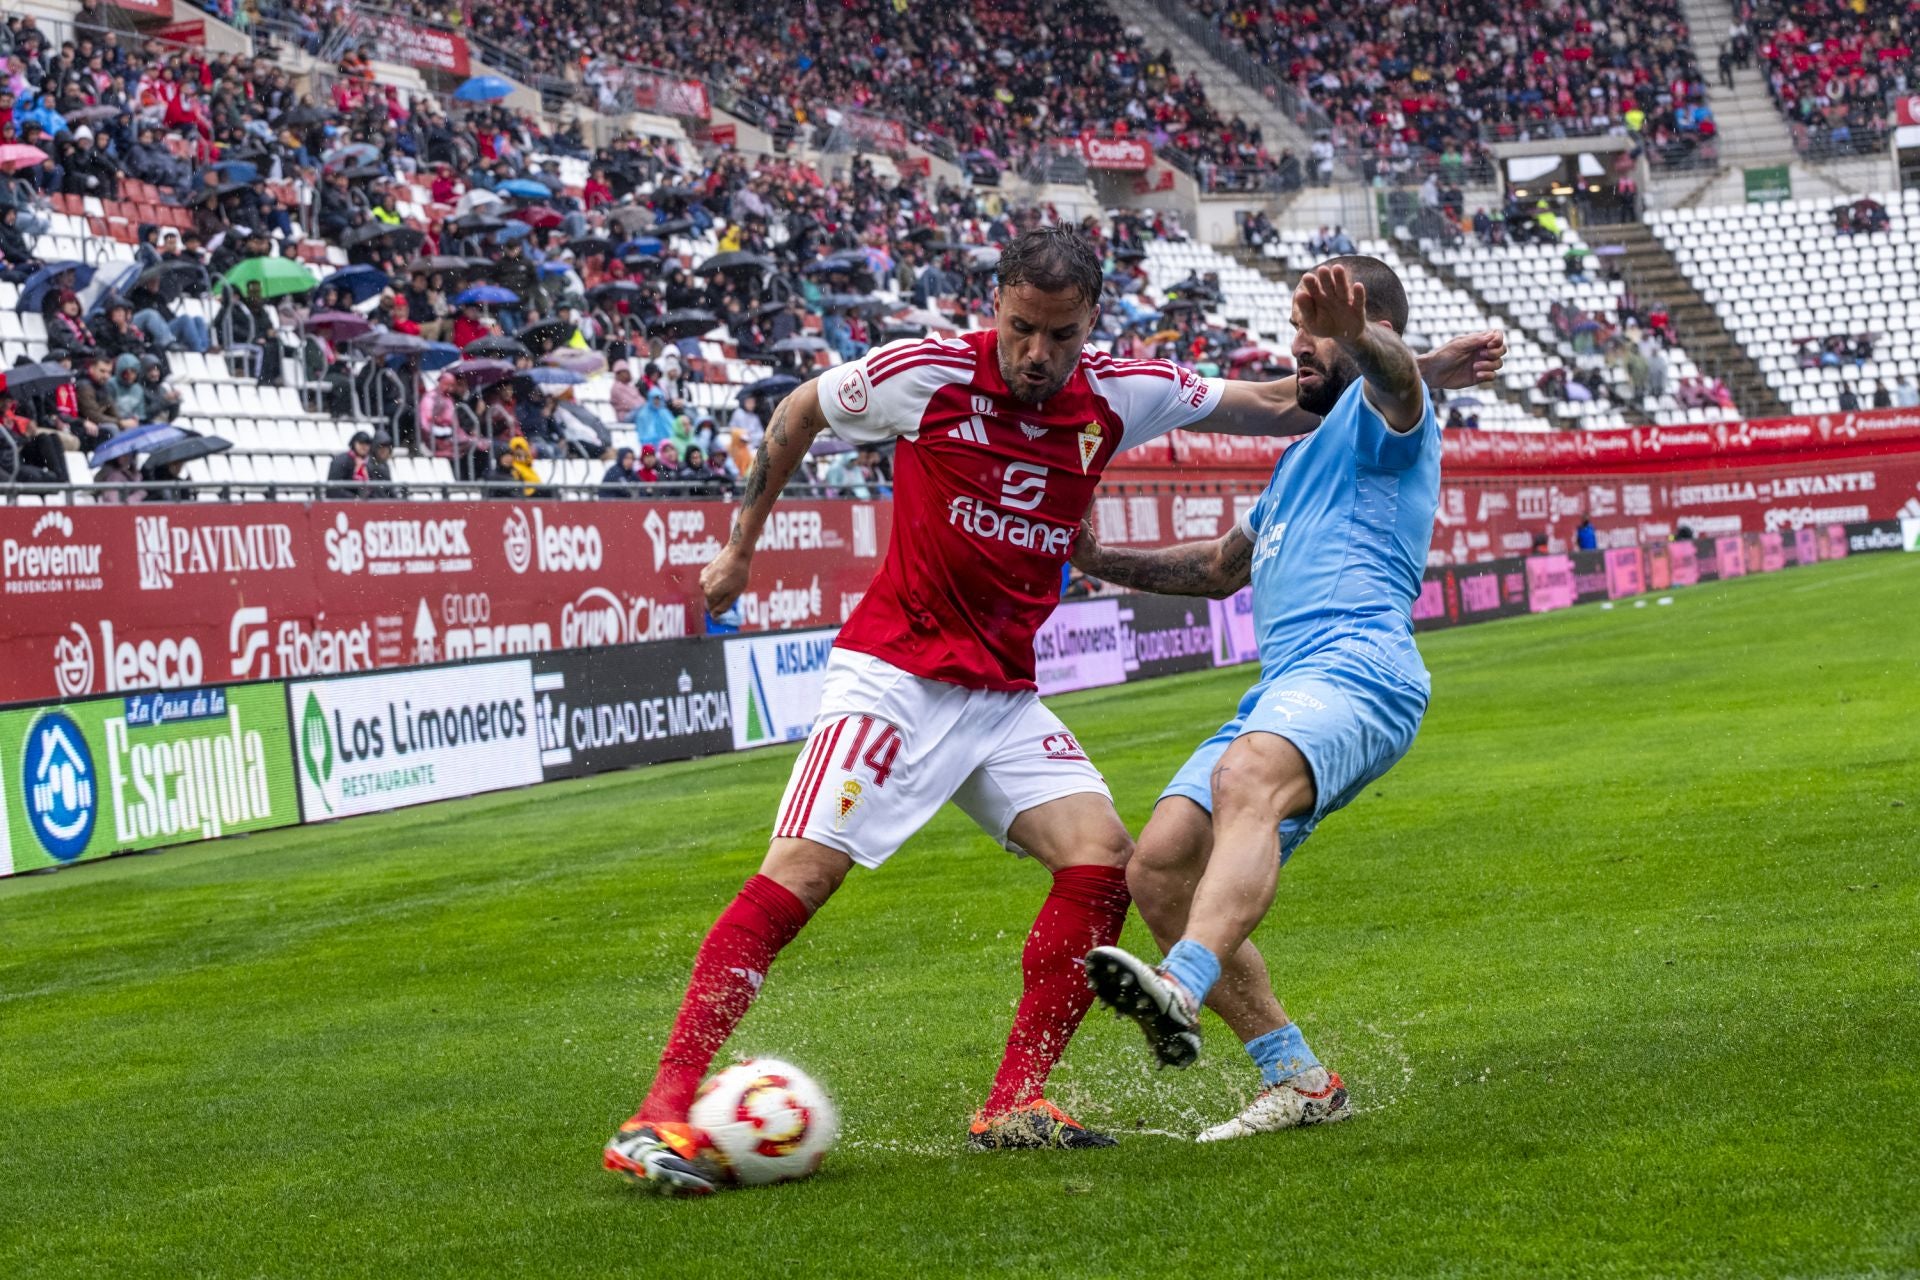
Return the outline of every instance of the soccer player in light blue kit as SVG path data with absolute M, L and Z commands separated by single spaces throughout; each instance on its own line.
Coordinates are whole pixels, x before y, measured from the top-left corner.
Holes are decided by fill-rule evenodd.
M 1265 1088 L 1240 1115 L 1201 1134 L 1205 1141 L 1346 1118 L 1351 1113 L 1342 1081 L 1318 1062 L 1272 992 L 1264 963 L 1248 938 L 1273 901 L 1280 867 L 1319 822 L 1393 767 L 1411 745 L 1428 702 L 1429 680 L 1414 642 L 1410 608 L 1419 591 L 1438 504 L 1441 438 L 1415 356 L 1402 339 L 1409 311 L 1404 289 L 1391 267 L 1372 257 L 1346 255 L 1306 273 L 1294 298 L 1298 407 L 1323 419 L 1317 430 L 1285 452 L 1264 492 L 1236 529 L 1217 540 L 1149 551 L 1102 547 L 1084 527 L 1073 562 L 1091 577 L 1142 590 L 1223 597 L 1251 581 L 1262 670 L 1230 720 L 1195 752 L 1162 794 L 1129 866 L 1129 888 L 1166 958 L 1155 967 L 1116 947 L 1099 947 L 1087 956 L 1087 977 L 1102 1001 L 1139 1022 L 1163 1064 L 1188 1066 L 1200 1052 L 1199 1011 L 1204 1002 L 1230 1024 L 1262 1071 Z M 1504 346 L 1498 333 L 1468 339 L 1476 382 L 1498 370 Z

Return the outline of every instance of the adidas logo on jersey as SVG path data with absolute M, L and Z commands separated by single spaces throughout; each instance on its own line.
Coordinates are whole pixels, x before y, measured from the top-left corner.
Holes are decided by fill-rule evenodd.
M 981 445 L 989 444 L 984 418 L 974 415 L 955 424 L 950 433 L 953 438 Z

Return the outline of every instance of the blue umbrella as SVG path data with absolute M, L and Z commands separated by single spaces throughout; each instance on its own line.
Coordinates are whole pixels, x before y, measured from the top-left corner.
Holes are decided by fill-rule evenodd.
M 253 184 L 259 180 L 260 172 L 257 166 L 252 162 L 236 160 L 225 160 L 211 166 L 212 170 L 222 176 L 228 183 Z
M 512 291 L 501 287 L 489 285 L 479 285 L 467 289 L 454 297 L 453 302 L 460 305 L 464 305 L 472 303 L 493 306 L 517 304 L 520 300 L 519 295 Z
M 16 310 L 22 312 L 42 310 L 46 294 L 56 279 L 64 273 L 72 272 L 74 276 L 74 289 L 79 290 L 90 284 L 95 274 L 95 268 L 85 263 L 71 260 L 64 260 L 51 263 L 35 272 L 22 284 Z
M 638 237 L 620 246 L 617 256 L 624 257 L 634 254 L 657 256 L 664 252 L 664 242 L 655 237 Z
M 391 281 L 386 273 L 368 265 L 356 265 L 344 268 L 323 279 L 319 285 L 319 289 L 337 288 L 346 289 L 357 305 L 379 294 Z
M 103 308 L 108 299 L 116 296 L 123 297 L 132 289 L 145 270 L 137 262 L 128 266 L 122 274 L 99 291 L 85 311 L 86 318 L 91 319 Z
M 576 372 L 562 368 L 546 366 L 540 366 L 517 373 L 515 377 L 545 386 L 571 386 L 585 383 L 587 378 Z
M 472 77 L 460 85 L 453 94 L 454 100 L 474 102 L 488 102 L 502 99 L 514 92 L 514 86 L 506 80 L 495 76 L 481 75 Z
M 543 262 L 540 267 L 541 274 L 547 276 L 559 276 L 566 275 L 570 269 L 567 263 L 560 262 Z
M 498 194 L 519 199 L 546 200 L 552 197 L 552 191 L 542 183 L 524 178 L 515 178 L 496 184 L 493 190 Z
M 442 342 L 433 342 L 418 356 L 422 369 L 429 371 L 437 371 L 461 359 L 461 353 L 458 347 L 450 343 Z
M 511 221 L 499 229 L 494 235 L 496 243 L 505 244 L 523 239 L 530 235 L 532 231 L 531 226 L 523 222 Z
M 120 433 L 94 450 L 90 460 L 95 467 L 122 456 L 149 451 L 185 438 L 189 433 L 181 428 L 166 423 L 149 423 Z

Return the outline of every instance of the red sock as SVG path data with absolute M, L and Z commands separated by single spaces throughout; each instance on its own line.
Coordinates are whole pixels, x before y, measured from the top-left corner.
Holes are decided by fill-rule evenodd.
M 638 1116 L 651 1121 L 684 1122 L 691 1102 L 714 1057 L 746 1013 L 776 954 L 795 937 L 808 919 L 808 909 L 794 894 L 772 879 L 755 874 L 711 927 L 697 954 L 686 994 L 661 1057 L 659 1070 Z
M 1049 1075 L 1094 999 L 1079 962 L 1091 948 L 1117 942 L 1130 901 L 1124 868 L 1088 865 L 1067 867 L 1056 873 L 1050 892 L 1028 936 L 1022 959 L 1024 992 L 984 1111 L 991 1117 L 1040 1097 Z

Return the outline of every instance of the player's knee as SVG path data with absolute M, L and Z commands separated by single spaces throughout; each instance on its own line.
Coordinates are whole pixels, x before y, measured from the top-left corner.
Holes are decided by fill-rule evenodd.
M 1135 853 L 1136 846 L 1124 827 L 1117 821 L 1099 832 L 1086 846 L 1086 856 L 1082 861 L 1088 864 L 1120 868 L 1128 867 Z
M 760 868 L 760 873 L 779 884 L 802 902 L 811 914 L 818 911 L 841 885 L 852 865 L 851 860 L 844 854 L 804 840 L 775 840 Z
M 1290 742 L 1269 733 L 1240 738 L 1222 757 L 1211 776 L 1211 792 L 1216 823 L 1247 817 L 1278 823 L 1281 819 L 1311 811 L 1314 801 L 1313 779 L 1305 758 Z

